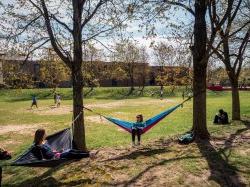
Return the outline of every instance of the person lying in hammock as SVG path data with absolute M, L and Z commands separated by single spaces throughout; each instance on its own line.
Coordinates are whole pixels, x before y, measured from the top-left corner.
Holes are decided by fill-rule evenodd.
M 137 115 L 136 117 L 136 121 L 137 122 L 133 123 L 132 128 L 132 146 L 135 146 L 136 145 L 135 142 L 135 137 L 137 134 L 138 143 L 137 145 L 140 145 L 141 136 L 142 132 L 142 130 L 145 126 L 144 122 L 143 121 L 143 115 L 139 114 L 141 115 Z
M 47 159 L 58 159 L 62 158 L 73 159 L 78 159 L 86 157 L 89 157 L 89 152 L 84 152 L 79 150 L 75 150 L 73 149 L 57 151 L 58 150 L 52 150 L 50 146 L 46 144 L 46 133 L 44 129 L 39 129 L 37 130 L 36 130 L 34 138 L 34 144 L 32 148 L 32 152 L 36 158 L 40 160 Z

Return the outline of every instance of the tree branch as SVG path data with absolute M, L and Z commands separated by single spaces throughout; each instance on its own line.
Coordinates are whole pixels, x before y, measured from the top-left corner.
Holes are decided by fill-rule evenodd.
M 43 16 L 45 20 L 45 23 L 47 30 L 51 43 L 51 44 L 55 51 L 62 60 L 70 67 L 71 67 L 71 64 L 67 56 L 64 55 L 59 48 L 57 44 L 57 41 L 52 30 L 51 24 L 50 22 L 48 10 L 44 1 L 45 0 L 40 0 L 42 8 L 44 13 Z
M 175 5 L 181 7 L 185 9 L 194 16 L 195 14 L 195 13 L 191 8 L 184 4 L 179 2 L 171 1 L 167 0 L 163 0 L 164 3 L 169 3 L 167 4 Z
M 83 29 L 83 28 L 92 18 L 96 13 L 97 11 L 101 6 L 102 5 L 107 1 L 101 0 L 100 0 L 97 4 L 95 8 L 92 12 L 93 13 L 88 13 L 90 14 L 86 17 L 81 25 L 81 29 Z
M 72 34 L 73 32 L 73 30 L 69 28 L 69 26 L 65 23 L 56 18 L 57 17 L 53 14 L 51 14 L 51 18 L 55 20 L 55 21 L 61 25 L 66 29 Z

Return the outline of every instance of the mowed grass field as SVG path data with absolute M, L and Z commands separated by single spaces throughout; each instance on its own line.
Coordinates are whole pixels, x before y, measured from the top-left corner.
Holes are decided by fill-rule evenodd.
M 189 130 L 192 126 L 192 101 L 185 103 L 183 108 L 179 108 L 142 137 L 143 145 L 135 149 L 131 149 L 131 138 L 129 134 L 99 116 L 87 111 L 84 112 L 87 146 L 89 150 L 99 150 L 96 160 L 85 159 L 76 163 L 71 163 L 51 169 L 44 169 L 17 167 L 4 167 L 3 186 L 71 186 L 87 184 L 98 185 L 140 185 L 197 186 L 213 186 L 234 182 L 249 185 L 250 181 L 249 157 L 250 151 L 249 141 L 250 137 L 248 123 L 235 122 L 230 125 L 221 125 L 217 126 L 212 124 L 214 114 L 222 107 L 231 117 L 231 92 L 221 92 L 217 93 L 208 91 L 207 106 L 207 115 L 208 127 L 212 137 L 210 144 L 202 144 L 196 143 L 186 146 L 177 145 L 176 140 L 179 135 Z M 15 158 L 32 144 L 34 131 L 39 128 L 45 128 L 49 134 L 70 126 L 72 118 L 72 89 L 57 89 L 63 99 L 60 108 L 55 108 L 51 89 L 34 89 L 32 90 L 0 90 L 0 146 L 10 151 Z M 137 114 L 143 114 L 145 120 L 172 106 L 179 104 L 182 100 L 182 88 L 177 88 L 173 94 L 169 88 L 165 88 L 164 99 L 159 100 L 159 87 L 147 87 L 144 93 L 139 95 L 137 91 L 129 97 L 124 96 L 128 92 L 128 88 L 97 88 L 83 100 L 86 106 L 102 114 L 126 120 L 134 121 Z M 240 92 L 242 117 L 246 120 L 250 120 L 250 92 Z M 30 109 L 32 94 L 36 94 L 38 99 L 38 108 Z M 229 173 L 229 179 L 222 176 Z M 154 170 L 160 171 L 155 174 Z M 1 162 L 5 164 L 9 162 Z M 153 175 L 153 179 L 149 180 Z

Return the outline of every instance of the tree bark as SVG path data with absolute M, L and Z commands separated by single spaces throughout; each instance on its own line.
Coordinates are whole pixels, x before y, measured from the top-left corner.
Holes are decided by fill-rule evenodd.
M 129 65 L 129 71 L 130 85 L 130 90 L 128 94 L 126 95 L 131 95 L 133 93 L 134 89 L 134 69 L 133 65 Z
M 239 95 L 238 80 L 237 78 L 231 79 L 233 78 L 230 78 L 232 91 L 232 120 L 239 120 L 241 119 L 240 114 L 240 100 Z
M 193 130 L 195 134 L 196 138 L 205 139 L 209 139 L 209 133 L 207 129 L 206 112 L 206 77 L 207 71 L 206 73 L 208 59 L 206 56 L 206 41 L 207 37 L 206 26 L 206 18 L 205 20 L 207 6 L 206 1 L 202 0 L 196 0 L 195 5 L 195 13 L 194 36 L 193 59 L 194 76 L 193 74 L 193 90 L 194 94 L 193 103 Z
M 81 68 L 77 68 L 77 66 L 72 70 L 72 74 L 73 92 L 73 113 L 74 119 L 78 118 L 77 119 L 74 123 L 73 130 L 73 142 L 77 149 L 82 150 L 86 150 L 85 135 L 84 121 L 83 114 L 83 77 L 82 73 Z M 78 114 L 80 116 L 77 118 Z
M 73 36 L 74 40 L 73 59 L 71 71 L 72 71 L 73 93 L 73 113 L 74 119 L 79 115 L 77 119 L 74 124 L 73 131 L 73 138 L 74 144 L 78 150 L 86 150 L 85 133 L 84 125 L 83 104 L 83 82 L 82 65 L 83 61 L 82 52 L 82 40 L 81 29 L 82 11 L 83 7 L 82 6 L 82 2 L 77 0 L 73 0 Z

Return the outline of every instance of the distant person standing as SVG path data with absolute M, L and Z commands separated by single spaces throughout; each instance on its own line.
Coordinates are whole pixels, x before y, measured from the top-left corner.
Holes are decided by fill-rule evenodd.
M 60 107 L 61 101 L 61 96 L 62 95 L 58 94 L 57 93 L 56 100 L 57 107 Z
M 35 104 L 36 108 L 38 108 L 37 101 L 37 99 L 35 95 L 32 96 L 32 99 L 31 110 L 32 108 Z

